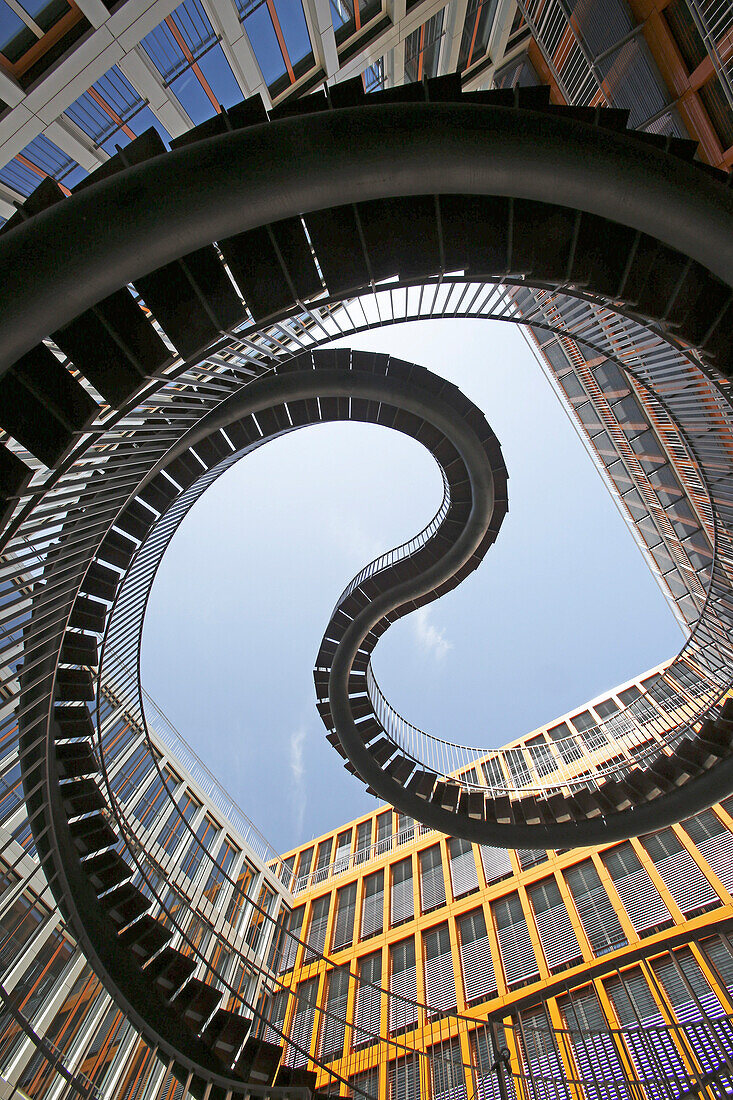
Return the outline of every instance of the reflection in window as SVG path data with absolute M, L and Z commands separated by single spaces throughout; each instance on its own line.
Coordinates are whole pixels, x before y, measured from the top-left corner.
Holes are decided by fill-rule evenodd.
M 293 83 L 315 65 L 315 61 L 301 0 L 236 0 L 239 14 L 251 43 L 264 78 L 272 94 L 277 94 Z
M 497 4 L 497 0 L 469 0 L 467 7 L 466 16 L 459 53 L 458 70 L 463 71 L 483 57 L 487 50 L 490 33 Z
M 440 46 L 443 35 L 444 10 L 442 9 L 417 30 L 411 33 L 405 41 L 405 81 L 419 81 L 425 78 L 431 78 L 437 75 Z

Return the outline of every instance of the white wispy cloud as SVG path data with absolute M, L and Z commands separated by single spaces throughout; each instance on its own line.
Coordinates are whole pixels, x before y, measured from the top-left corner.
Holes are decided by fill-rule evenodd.
M 292 806 L 297 830 L 302 832 L 307 801 L 305 782 L 305 771 L 304 744 L 306 736 L 306 728 L 301 726 L 291 734 L 289 742 L 289 765 L 292 778 Z
M 446 639 L 444 629 L 437 628 L 430 620 L 430 609 L 426 607 L 421 607 L 411 616 L 418 643 L 423 650 L 439 662 L 443 660 L 447 654 L 453 647 L 453 643 Z

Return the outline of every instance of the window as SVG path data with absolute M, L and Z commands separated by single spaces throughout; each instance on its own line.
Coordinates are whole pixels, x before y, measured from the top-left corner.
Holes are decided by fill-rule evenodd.
M 381 870 L 365 877 L 363 888 L 361 923 L 361 940 L 366 939 L 383 931 L 384 883 L 384 872 Z
M 297 875 L 295 885 L 295 892 L 302 890 L 307 886 L 308 879 L 310 872 L 313 855 L 313 848 L 311 847 L 302 851 L 299 858 Z
M 595 955 L 599 956 L 624 945 L 628 942 L 597 872 L 591 860 L 586 860 L 578 865 L 567 870 L 565 876 L 586 934 Z
M 182 876 L 192 881 L 195 877 L 205 853 L 211 848 L 219 834 L 219 826 L 206 815 L 199 825 L 195 837 L 191 841 L 181 864 L 180 872 Z
M 616 889 L 635 929 L 641 935 L 648 934 L 669 926 L 674 922 L 668 909 L 641 863 L 633 847 L 628 841 L 621 845 L 602 855 L 602 859 L 612 879 Z
M 514 874 L 508 850 L 499 848 L 480 844 L 479 848 L 485 879 L 488 886 L 510 877 Z
M 409 1030 L 417 1024 L 418 1012 L 416 1002 L 417 994 L 414 938 L 410 938 L 390 947 L 390 1019 L 389 1026 L 392 1033 Z
M 447 922 L 423 934 L 423 950 L 425 977 L 425 991 L 426 1003 L 429 1007 L 428 1015 L 456 1008 L 456 988 L 452 961 L 450 937 Z
M 325 1010 L 321 1025 L 320 1056 L 326 1061 L 342 1056 L 345 1036 L 349 980 L 349 969 L 335 969 L 330 971 L 327 980 L 327 994 Z
M 284 973 L 292 969 L 295 963 L 305 910 L 305 906 L 300 906 L 291 913 L 288 929 L 290 935 L 286 935 L 284 945 L 280 973 Z
M 192 798 L 188 792 L 184 790 L 179 797 L 177 807 L 172 810 L 158 837 L 157 843 L 170 853 L 177 847 L 186 828 L 186 824 L 190 822 L 201 808 L 200 804 Z
M 331 837 L 319 843 L 315 870 L 313 875 L 312 884 L 315 885 L 323 881 L 327 878 L 331 859 L 331 854 L 333 842 Z
M 514 893 L 492 904 L 492 910 L 497 931 L 500 953 L 508 987 L 512 989 L 538 979 L 539 973 L 525 917 L 518 894 Z
M 448 847 L 452 889 L 454 900 L 476 891 L 479 885 L 475 859 L 473 853 L 473 845 L 468 841 L 458 838 L 450 838 L 448 842 Z
M 373 1043 L 380 1035 L 380 1013 L 382 969 L 382 955 L 380 951 L 360 959 L 358 965 L 358 977 L 353 1046 L 357 1048 Z
M 354 925 L 355 921 L 357 884 L 353 883 L 338 890 L 336 897 L 336 911 L 332 941 L 332 950 L 340 950 L 351 945 L 353 941 Z
M 554 973 L 582 961 L 582 952 L 556 880 L 552 876 L 528 888 L 528 893 L 544 954 L 549 970 Z
M 379 814 L 376 819 L 377 825 L 377 850 L 376 854 L 379 855 L 391 850 L 392 826 L 392 810 Z
M 658 833 L 641 838 L 641 842 L 648 853 L 667 888 L 682 912 L 687 918 L 721 904 L 717 894 L 687 850 L 683 846 L 672 829 L 665 829 Z
M 730 833 L 719 817 L 710 809 L 683 822 L 683 827 L 729 893 L 733 891 L 733 841 Z
M 350 829 L 338 835 L 337 840 L 333 868 L 333 875 L 339 874 L 348 868 L 351 849 L 351 840 L 352 834 Z
M 165 804 L 169 803 L 169 795 L 181 781 L 166 765 L 162 767 L 162 782 L 160 777 L 155 777 L 133 809 L 134 814 L 145 828 L 150 828 L 162 810 Z
M 318 987 L 318 978 L 313 978 L 301 983 L 297 986 L 296 1003 L 289 1039 L 284 1058 L 285 1065 L 295 1068 L 305 1067 L 310 1055 Z
M 412 861 L 409 857 L 391 866 L 391 923 L 393 927 L 412 919 L 414 914 L 412 867 Z
M 547 731 L 550 738 L 555 742 L 556 748 L 564 762 L 570 764 L 583 759 L 583 754 L 577 743 L 576 739 L 572 736 L 569 729 L 565 723 L 561 723 Z
M 312 961 L 323 953 L 325 942 L 330 905 L 331 895 L 329 894 L 312 902 L 310 919 L 306 941 L 308 947 L 304 960 L 307 963 Z
M 361 823 L 357 826 L 357 830 L 355 852 L 355 864 L 359 864 L 365 861 L 368 857 L 368 851 L 371 846 L 372 823 L 371 819 Z
M 419 853 L 421 908 L 422 913 L 427 913 L 437 908 L 445 905 L 446 900 L 440 845 L 435 845 Z
M 469 1005 L 487 1000 L 496 995 L 497 989 L 493 963 L 483 910 L 479 908 L 458 920 L 458 924 L 465 999 Z
M 541 737 L 536 737 L 527 742 L 526 747 L 538 776 L 542 778 L 557 771 L 558 765 L 552 752 L 546 741 Z

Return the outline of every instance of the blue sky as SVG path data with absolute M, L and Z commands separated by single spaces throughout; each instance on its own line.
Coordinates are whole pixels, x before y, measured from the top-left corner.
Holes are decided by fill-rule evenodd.
M 434 461 L 418 444 L 382 427 L 344 424 L 313 427 L 275 441 L 239 463 L 208 490 L 183 523 L 165 556 L 151 598 L 143 639 L 143 683 L 177 727 L 274 845 L 283 851 L 371 809 L 375 803 L 328 745 L 315 706 L 311 669 L 330 610 L 347 581 L 369 560 L 419 531 L 441 503 L 441 483 Z M 674 654 L 683 640 L 675 620 L 568 419 L 515 326 L 485 321 L 435 321 L 391 327 L 344 341 L 345 346 L 389 352 L 447 376 L 482 408 L 502 445 L 509 474 L 509 513 L 497 540 L 477 572 L 452 593 L 392 627 L 378 645 L 373 666 L 385 694 L 405 717 L 438 736 L 475 745 L 494 747 L 527 732 Z

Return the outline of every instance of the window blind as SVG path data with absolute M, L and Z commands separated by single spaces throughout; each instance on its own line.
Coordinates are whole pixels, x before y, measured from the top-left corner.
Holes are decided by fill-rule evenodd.
M 304 959 L 305 963 L 311 961 L 323 952 L 325 945 L 325 941 L 331 896 L 329 894 L 314 901 L 312 905 L 307 940 L 308 945 Z
M 353 936 L 356 906 L 356 898 L 357 884 L 353 883 L 337 891 L 336 910 L 332 940 L 332 950 L 339 950 L 351 945 L 353 941 Z
M 425 984 L 425 998 L 430 1014 L 456 1008 L 456 988 L 452 960 L 449 930 L 447 924 L 443 924 L 423 934 L 423 945 Z
M 483 910 L 479 908 L 460 919 L 458 923 L 465 997 L 469 1004 L 489 999 L 496 995 L 497 989 L 493 963 Z
M 538 978 L 539 972 L 526 921 L 518 894 L 514 893 L 493 903 L 492 909 L 497 930 L 500 952 L 507 983 L 510 989 Z
M 565 1075 L 553 1032 L 549 1024 L 544 1006 L 518 1013 L 518 1029 L 520 1051 L 529 1079 L 552 1082 L 551 1088 L 553 1100 L 561 1100 L 570 1096 L 564 1083 Z
M 391 923 L 393 927 L 412 919 L 414 915 L 412 861 L 409 857 L 393 865 L 391 869 Z
M 313 885 L 325 880 L 328 875 L 328 870 L 331 862 L 332 838 L 326 840 L 321 842 L 318 846 L 316 865 L 312 881 Z
M 549 968 L 552 972 L 563 969 L 582 960 L 582 952 L 556 880 L 552 877 L 528 888 L 528 892 L 543 950 Z
M 345 1036 L 349 978 L 348 969 L 333 969 L 327 977 L 327 990 L 326 1007 L 321 1023 L 321 1031 L 319 1047 L 320 1056 L 326 1061 L 342 1056 Z
M 389 1081 L 389 1100 L 419 1100 L 419 1064 L 417 1055 L 408 1055 L 407 1057 L 399 1058 L 395 1062 L 390 1064 L 388 1077 Z
M 628 942 L 611 903 L 591 860 L 586 860 L 565 872 L 565 877 L 593 953 L 599 956 L 624 945 Z
M 288 928 L 292 935 L 286 935 L 284 945 L 280 972 L 283 973 L 293 968 L 298 947 L 298 940 L 300 936 L 304 914 L 304 905 L 292 911 Z
M 711 809 L 684 821 L 682 825 L 709 865 L 723 884 L 729 893 L 733 893 L 733 839 L 730 832 L 720 819 Z
M 378 815 L 376 819 L 377 827 L 377 856 L 391 850 L 392 828 L 392 811 L 388 810 Z
M 384 884 L 384 871 L 381 870 L 365 877 L 363 889 L 361 923 L 361 938 L 366 939 L 383 930 Z
M 333 868 L 333 874 L 340 874 L 348 867 L 351 849 L 351 840 L 352 834 L 350 829 L 338 835 L 337 840 Z
M 436 908 L 444 906 L 446 901 L 443 871 L 440 849 L 440 845 L 435 845 L 419 853 L 421 907 L 422 913 L 427 913 Z
M 652 1100 L 660 1100 L 668 1090 L 663 1084 L 656 1088 L 650 1085 L 661 1076 L 671 1086 L 682 1092 L 687 1089 L 685 1069 L 677 1049 L 670 1034 L 664 1030 L 665 1021 L 642 973 L 638 967 L 623 972 L 623 977 L 614 977 L 605 982 L 605 987 L 622 1027 L 626 1028 L 625 1041 L 635 1066 L 642 1080 L 650 1082 L 645 1088 Z M 652 1029 L 645 1032 L 639 1029 Z
M 363 862 L 367 859 L 367 850 L 371 847 L 372 821 L 369 820 L 358 824 L 357 829 L 355 851 L 355 863 L 359 864 Z
M 353 1046 L 357 1048 L 372 1043 L 380 1034 L 380 1014 L 382 970 L 382 954 L 380 950 L 359 960 L 358 969 L 359 984 L 357 988 Z
M 469 841 L 458 838 L 453 838 L 448 841 L 449 861 L 453 898 L 457 899 L 477 890 L 479 885 L 475 859 L 473 853 L 473 846 Z
M 296 1005 L 290 1033 L 290 1040 L 287 1047 L 284 1060 L 286 1065 L 295 1068 L 306 1066 L 309 1057 L 315 1016 L 318 982 L 318 978 L 313 978 L 298 985 Z
M 414 939 L 412 937 L 390 948 L 390 979 L 389 986 L 390 994 L 395 995 L 390 998 L 390 1031 L 394 1032 L 408 1030 L 417 1023 L 417 1008 L 414 1003 L 417 997 L 415 951 Z
M 636 931 L 641 934 L 673 923 L 671 914 L 643 866 L 630 843 L 626 842 L 602 855 L 602 859 L 611 877 L 623 904 Z
M 466 1081 L 459 1039 L 453 1039 L 436 1044 L 427 1050 L 432 1089 L 431 1094 L 432 1100 L 466 1100 Z
M 491 885 L 513 875 L 513 870 L 508 851 L 503 848 L 481 845 L 480 850 L 482 864 L 487 885 Z
M 671 895 L 685 916 L 689 917 L 691 913 L 720 904 L 720 900 L 712 886 L 705 877 L 699 867 L 671 829 L 665 829 L 658 833 L 640 838 L 643 844 Z
M 268 1022 L 264 1032 L 264 1040 L 280 1046 L 283 1042 L 283 1035 L 289 996 L 289 990 L 278 990 L 270 997 L 265 1017 Z

